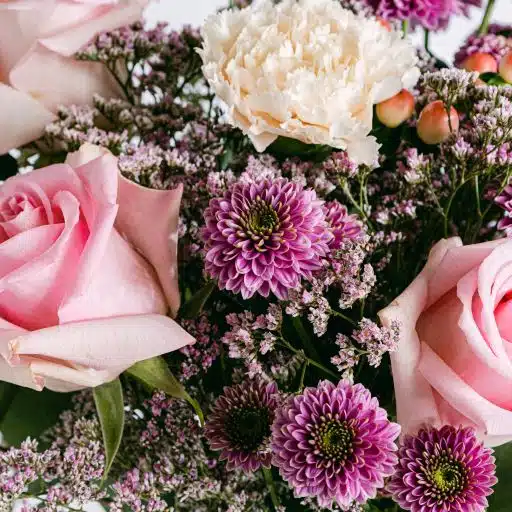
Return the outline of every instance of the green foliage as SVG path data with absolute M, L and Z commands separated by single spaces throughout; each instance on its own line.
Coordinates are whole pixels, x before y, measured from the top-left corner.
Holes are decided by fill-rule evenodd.
M 122 438 L 125 418 L 124 413 L 124 404 L 122 387 L 119 378 L 116 379 L 93 389 L 93 391 L 96 408 L 102 430 L 106 461 L 105 465 L 104 478 L 106 478 L 118 451 Z
M 288 158 L 295 157 L 315 162 L 319 162 L 324 160 L 332 153 L 333 149 L 331 146 L 323 145 L 307 144 L 298 140 L 283 137 L 279 137 L 267 148 L 267 152 L 273 155 L 277 158 L 281 160 Z
M 217 287 L 216 283 L 213 281 L 208 282 L 191 297 L 182 307 L 180 315 L 181 318 L 190 319 L 196 318 L 202 311 L 206 302 L 209 298 L 212 293 Z
M 479 78 L 483 81 L 488 85 L 501 86 L 510 85 L 497 73 L 492 72 L 488 72 L 486 73 L 482 73 Z
M 69 408 L 71 395 L 64 393 L 57 393 L 46 390 L 40 392 L 0 382 L 0 429 L 6 442 L 10 445 L 18 445 L 28 437 L 37 438 L 46 430 L 55 424 L 62 411 Z
M 173 397 L 185 400 L 193 407 L 202 425 L 204 424 L 204 416 L 198 402 L 190 396 L 178 380 L 174 376 L 167 365 L 166 361 L 161 357 L 154 357 L 154 358 L 139 362 L 128 369 L 127 373 L 141 382 L 152 390 L 161 390 Z
M 4 181 L 10 177 L 16 175 L 18 171 L 18 166 L 17 162 L 15 158 L 8 154 L 3 154 L 5 155 L 0 155 L 0 180 Z
M 496 475 L 499 481 L 494 488 L 494 494 L 489 497 L 489 505 L 488 512 L 508 512 L 511 510 L 512 496 L 512 487 L 510 484 L 510 478 L 512 474 L 512 442 L 495 448 L 495 453 L 497 469 Z

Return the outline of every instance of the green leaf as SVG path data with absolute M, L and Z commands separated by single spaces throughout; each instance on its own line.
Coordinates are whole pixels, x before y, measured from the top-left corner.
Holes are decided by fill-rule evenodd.
M 17 393 L 21 389 L 13 384 L 5 382 L 0 381 L 0 423 L 6 415 Z
M 483 73 L 478 77 L 488 85 L 497 85 L 495 86 L 511 85 L 503 79 L 498 73 L 490 72 L 486 72 L 488 73 Z
M 180 382 L 173 375 L 163 357 L 154 357 L 154 358 L 138 362 L 127 370 L 127 373 L 143 383 L 151 389 L 161 390 L 173 397 L 185 400 L 193 407 L 200 420 L 201 425 L 204 425 L 204 416 L 198 402 L 190 396 Z
M 104 384 L 93 389 L 94 400 L 99 418 L 102 431 L 106 459 L 104 475 L 104 479 L 107 477 L 120 445 L 123 433 L 125 417 L 124 412 L 123 392 L 120 380 L 118 378 L 110 382 Z
M 45 390 L 41 392 L 4 383 L 1 383 L 0 394 L 0 429 L 6 442 L 10 445 L 18 445 L 28 437 L 37 438 L 46 430 L 56 423 L 61 413 L 70 406 L 71 395 L 66 393 L 58 393 Z
M 215 289 L 217 285 L 213 280 L 207 283 L 192 296 L 182 307 L 180 315 L 183 318 L 188 319 L 192 319 L 197 317 L 201 312 L 205 304 L 212 293 Z
M 512 487 L 510 484 L 510 480 L 512 473 L 512 443 L 509 443 L 496 448 L 495 449 L 496 464 L 497 468 L 496 475 L 498 479 L 498 483 L 494 486 L 494 494 L 489 497 L 489 507 L 487 510 L 490 512 L 509 512 L 512 501 Z
M 18 165 L 16 159 L 9 154 L 0 155 L 0 180 L 5 180 L 12 176 L 16 175 L 18 172 Z
M 268 152 L 280 159 L 284 159 L 294 157 L 320 162 L 324 160 L 333 152 L 333 148 L 327 145 L 322 145 L 308 144 L 297 140 L 284 137 L 278 137 L 267 149 Z

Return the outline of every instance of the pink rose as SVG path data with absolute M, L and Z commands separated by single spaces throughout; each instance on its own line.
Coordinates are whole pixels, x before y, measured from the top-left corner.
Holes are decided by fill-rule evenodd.
M 459 238 L 438 241 L 432 250 L 425 268 L 401 296 L 379 314 L 385 326 L 395 319 L 401 322 L 402 331 L 398 350 L 391 357 L 399 420 L 405 432 L 412 433 L 425 423 L 437 426 L 444 424 L 473 426 L 487 445 L 494 446 L 512 440 L 512 241 L 502 240 L 475 245 L 463 246 Z
M 120 91 L 104 65 L 99 63 L 81 62 L 74 59 L 73 55 L 84 46 L 99 32 L 113 29 L 140 19 L 146 0 L 0 0 L 0 132 L 2 136 L 0 143 L 0 154 L 37 138 L 41 135 L 46 124 L 51 122 L 59 105 L 82 104 L 89 103 L 95 92 L 107 96 L 120 95 Z
M 182 190 L 158 191 L 143 188 L 119 176 L 116 158 L 104 150 L 86 144 L 63 164 L 55 165 L 7 180 L 0 189 L 0 379 L 39 390 L 45 387 L 58 391 L 69 391 L 98 385 L 114 378 L 136 362 L 178 349 L 195 341 L 183 329 L 166 315 L 169 305 L 174 313 L 180 305 L 176 277 L 176 246 L 179 206 Z

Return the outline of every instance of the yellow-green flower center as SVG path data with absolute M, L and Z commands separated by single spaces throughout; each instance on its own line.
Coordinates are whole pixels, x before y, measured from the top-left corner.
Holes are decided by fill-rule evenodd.
M 257 198 L 251 206 L 250 211 L 242 217 L 246 228 L 249 234 L 255 236 L 263 236 L 271 234 L 279 223 L 279 218 L 277 213 L 272 206 L 260 198 Z
M 353 446 L 355 435 L 354 429 L 344 421 L 334 420 L 329 420 L 318 426 L 313 436 L 315 445 L 320 453 L 327 459 L 336 461 L 343 464 L 353 452 Z
M 447 499 L 458 494 L 466 488 L 467 482 L 467 472 L 464 464 L 454 459 L 453 455 L 448 451 L 442 451 L 441 453 L 431 457 L 425 469 L 425 475 L 432 487 L 433 494 L 440 499 Z

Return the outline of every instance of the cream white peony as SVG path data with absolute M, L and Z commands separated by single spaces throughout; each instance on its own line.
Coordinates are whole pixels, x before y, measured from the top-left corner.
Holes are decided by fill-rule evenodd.
M 372 127 L 373 105 L 391 97 L 402 89 L 413 87 L 419 76 L 416 53 L 412 45 L 397 32 L 389 31 L 375 20 L 364 19 L 341 7 L 337 0 L 286 0 L 276 5 L 267 0 L 241 10 L 227 10 L 211 16 L 206 20 L 202 31 L 204 43 L 200 53 L 204 63 L 203 72 L 219 98 L 225 102 L 230 122 L 244 131 L 250 137 L 258 151 L 262 151 L 280 135 L 313 144 L 323 144 L 347 150 L 352 160 L 370 165 L 377 161 L 379 147 L 375 138 L 369 135 Z

